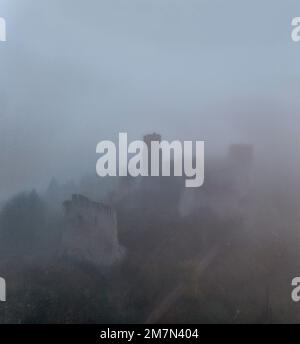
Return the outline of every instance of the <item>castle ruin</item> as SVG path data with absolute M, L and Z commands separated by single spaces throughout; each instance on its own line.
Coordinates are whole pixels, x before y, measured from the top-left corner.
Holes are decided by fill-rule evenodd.
M 68 224 L 67 229 L 63 237 L 63 254 L 77 260 L 87 261 L 97 265 L 110 266 L 121 258 L 123 254 L 123 250 L 119 243 L 118 236 L 116 211 L 113 208 L 105 204 L 92 201 L 81 195 L 73 195 L 71 200 L 66 201 L 63 203 Z

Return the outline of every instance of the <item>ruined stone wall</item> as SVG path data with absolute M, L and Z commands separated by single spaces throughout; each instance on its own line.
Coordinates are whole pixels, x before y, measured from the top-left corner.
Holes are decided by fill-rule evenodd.
M 113 208 L 104 204 L 91 201 L 86 197 L 79 195 L 73 195 L 72 200 L 64 202 L 65 213 L 67 222 L 67 227 L 64 234 L 62 246 L 64 254 L 79 260 L 88 261 L 98 265 L 102 265 L 107 266 L 111 265 L 121 258 L 123 254 L 123 250 L 119 243 L 118 237 L 117 220 L 116 214 Z
M 211 208 L 220 215 L 227 216 L 230 212 L 239 210 L 241 206 L 241 200 L 245 199 L 251 190 L 253 183 L 254 146 L 249 144 L 234 144 L 229 147 L 228 157 L 224 160 L 214 161 L 212 160 L 206 165 L 204 185 L 200 188 L 196 189 L 183 188 L 179 202 L 178 209 L 181 216 L 187 216 L 197 211 L 201 208 Z

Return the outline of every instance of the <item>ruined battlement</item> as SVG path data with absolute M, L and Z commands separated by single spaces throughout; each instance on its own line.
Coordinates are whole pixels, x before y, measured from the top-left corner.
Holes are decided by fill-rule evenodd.
M 234 164 L 234 167 L 240 167 L 238 166 L 245 168 L 253 163 L 254 157 L 254 149 L 253 145 L 249 144 L 232 144 L 229 149 L 229 152 L 228 156 L 230 164 Z
M 151 142 L 156 142 L 154 141 L 161 142 L 162 138 L 163 137 L 159 134 L 155 133 L 151 134 L 148 134 L 143 137 L 144 142 L 147 144 L 148 148 L 151 148 Z
M 117 216 L 115 210 L 110 206 L 90 200 L 82 195 L 73 195 L 71 200 L 63 202 L 67 224 L 67 228 L 64 234 L 63 241 L 63 253 L 77 259 L 93 262 L 98 265 L 110 265 L 122 257 L 123 250 L 119 243 L 118 236 Z
M 102 202 L 97 202 L 89 200 L 88 198 L 82 195 L 78 194 L 74 194 L 73 196 L 72 194 L 72 200 L 68 200 L 64 202 L 63 203 L 64 208 L 67 215 L 71 215 L 74 211 L 74 210 L 79 211 L 80 209 L 83 210 L 87 210 L 91 211 L 92 210 L 98 213 L 102 213 L 104 215 L 110 216 L 114 218 L 116 216 L 115 212 L 113 208 L 107 205 Z

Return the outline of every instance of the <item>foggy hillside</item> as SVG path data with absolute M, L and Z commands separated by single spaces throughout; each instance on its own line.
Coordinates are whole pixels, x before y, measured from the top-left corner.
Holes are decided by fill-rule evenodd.
M 283 323 L 300 321 L 299 307 L 291 299 L 291 281 L 299 272 L 300 219 L 299 152 L 299 107 L 298 86 L 300 78 L 298 46 L 291 41 L 291 20 L 298 8 L 296 0 L 280 2 L 271 1 L 167 0 L 96 1 L 68 0 L 0 0 L 0 16 L 6 18 L 8 39 L 0 48 L 0 274 L 8 285 L 8 301 L 0 311 L 0 323 Z M 130 140 L 141 140 L 145 134 L 160 133 L 165 140 L 205 141 L 205 180 L 202 188 L 186 189 L 182 177 L 100 177 L 96 175 L 96 144 L 103 140 L 117 141 L 119 132 L 127 132 Z

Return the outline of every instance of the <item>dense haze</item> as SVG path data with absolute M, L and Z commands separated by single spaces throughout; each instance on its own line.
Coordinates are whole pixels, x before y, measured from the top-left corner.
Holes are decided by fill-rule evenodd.
M 23 189 L 44 188 L 53 176 L 63 180 L 78 178 L 88 171 L 94 173 L 96 157 L 95 152 L 96 142 L 105 139 L 116 139 L 118 131 L 127 131 L 134 140 L 149 132 L 158 131 L 167 139 L 191 139 L 206 140 L 206 153 L 225 152 L 230 142 L 251 142 L 259 146 L 259 141 L 268 141 L 267 150 L 272 150 L 281 140 L 285 144 L 294 143 L 299 123 L 298 118 L 299 46 L 291 41 L 291 19 L 297 15 L 297 1 L 251 1 L 246 2 L 234 1 L 94 1 L 65 1 L 0 0 L 0 14 L 7 20 L 8 42 L 0 45 L 0 120 L 1 200 Z
M 299 251 L 300 241 L 299 130 L 300 45 L 291 40 L 292 18 L 300 15 L 299 1 L 179 0 L 0 0 L 0 17 L 6 18 L 8 42 L 0 43 L 0 275 L 6 278 L 10 287 L 6 307 L 0 310 L 0 323 L 199 323 L 243 323 L 300 322 L 300 307 L 290 299 L 292 278 L 300 274 Z M 128 132 L 130 140 L 141 139 L 145 134 L 158 133 L 166 140 L 205 140 L 205 181 L 203 187 L 193 190 L 184 189 L 182 178 L 101 178 L 96 175 L 96 144 L 102 140 L 117 140 L 119 132 Z

